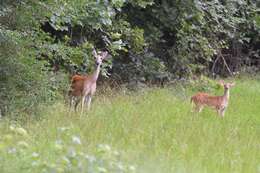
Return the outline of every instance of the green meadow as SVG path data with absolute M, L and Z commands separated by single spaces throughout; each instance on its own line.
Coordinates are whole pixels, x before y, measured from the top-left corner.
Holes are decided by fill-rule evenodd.
M 109 91 L 105 93 L 100 93 L 95 96 L 91 110 L 83 115 L 73 112 L 69 112 L 67 107 L 61 102 L 48 107 L 43 107 L 36 116 L 21 116 L 15 119 L 5 118 L 0 119 L 0 172 L 8 173 L 47 172 L 83 172 L 96 173 L 109 172 L 176 173 L 260 173 L 260 80 L 256 79 L 243 78 L 235 80 L 236 86 L 231 89 L 230 103 L 224 118 L 219 117 L 213 109 L 206 108 L 199 114 L 191 112 L 190 96 L 199 90 L 193 87 L 171 86 L 164 88 L 150 88 L 137 92 L 123 91 Z M 223 94 L 223 88 L 210 90 L 212 94 Z

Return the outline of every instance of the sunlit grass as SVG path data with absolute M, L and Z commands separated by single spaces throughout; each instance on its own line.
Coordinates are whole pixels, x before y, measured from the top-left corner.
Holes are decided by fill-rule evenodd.
M 72 148 L 77 151 L 92 154 L 96 152 L 98 144 L 107 144 L 122 154 L 120 159 L 136 166 L 136 172 L 153 173 L 190 172 L 214 172 L 260 172 L 260 81 L 247 79 L 236 80 L 236 85 L 231 91 L 230 104 L 223 119 L 218 117 L 214 110 L 206 109 L 200 114 L 191 113 L 191 108 L 189 97 L 195 89 L 177 89 L 171 88 L 160 89 L 156 88 L 137 93 L 112 92 L 96 96 L 92 106 L 91 111 L 81 116 L 77 113 L 69 113 L 66 107 L 62 104 L 57 104 L 47 108 L 39 113 L 40 121 L 33 118 L 25 118 L 21 121 L 15 122 L 8 120 L 1 120 L 0 127 L 1 132 L 0 143 L 0 172 L 33 172 L 42 170 L 51 171 L 43 166 L 33 168 L 32 164 L 36 159 L 46 163 L 47 167 L 60 167 L 61 172 L 66 170 L 58 160 Z M 28 134 L 24 134 L 10 130 L 10 126 L 14 124 L 25 129 Z M 12 148 L 18 148 L 19 152 L 12 153 Z M 32 157 L 33 153 L 39 154 L 38 158 Z M 23 140 L 26 144 L 19 142 Z M 221 93 L 223 90 L 215 92 Z

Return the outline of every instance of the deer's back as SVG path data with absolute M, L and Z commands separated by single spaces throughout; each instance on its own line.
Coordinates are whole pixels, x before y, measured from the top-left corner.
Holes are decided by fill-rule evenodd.
M 74 75 L 73 77 L 72 75 L 71 82 L 71 90 L 70 94 L 74 96 L 81 96 L 83 92 L 84 88 L 84 81 L 89 77 L 82 75 Z
M 221 96 L 212 96 L 206 93 L 197 93 L 196 95 L 192 96 L 191 100 L 196 104 L 205 105 L 216 107 L 221 107 L 223 101 L 223 97 Z

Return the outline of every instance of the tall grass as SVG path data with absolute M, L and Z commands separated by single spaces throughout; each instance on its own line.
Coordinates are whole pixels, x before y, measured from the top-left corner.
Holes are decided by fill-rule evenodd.
M 66 107 L 62 104 L 57 104 L 47 108 L 39 113 L 39 119 L 27 117 L 15 122 L 7 119 L 1 120 L 0 127 L 0 172 L 7 172 L 56 172 L 81 172 L 73 168 L 72 160 L 70 160 L 72 166 L 69 170 L 60 160 L 73 150 L 78 155 L 77 168 L 81 153 L 99 154 L 97 144 L 107 144 L 121 153 L 116 163 L 127 165 L 135 165 L 136 172 L 147 173 L 194 172 L 226 173 L 235 172 L 260 172 L 260 81 L 252 79 L 243 79 L 236 80 L 236 86 L 231 89 L 230 103 L 224 118 L 218 117 L 214 110 L 205 109 L 199 114 L 192 113 L 189 97 L 195 90 L 191 88 L 182 89 L 170 88 L 161 89 L 156 88 L 137 93 L 114 92 L 104 95 L 95 96 L 91 111 L 81 116 L 77 113 L 69 113 Z M 19 132 L 19 127 L 25 128 L 26 132 Z M 108 162 L 114 162 L 113 158 L 107 157 Z M 92 172 L 102 172 L 102 169 L 96 169 Z M 213 93 L 220 94 L 224 91 L 219 90 Z M 125 169 L 125 172 L 135 171 Z M 102 155 L 101 160 L 105 161 Z M 37 158 L 33 157 L 37 153 Z

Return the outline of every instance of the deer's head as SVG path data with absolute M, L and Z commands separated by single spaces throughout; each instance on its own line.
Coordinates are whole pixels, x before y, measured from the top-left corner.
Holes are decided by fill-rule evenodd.
M 95 62 L 97 66 L 101 65 L 104 59 L 106 59 L 108 56 L 108 52 L 106 51 L 98 51 L 98 54 L 94 48 L 93 53 L 93 54 L 95 58 Z
M 223 89 L 229 89 L 235 85 L 235 83 L 234 82 L 226 83 L 222 80 L 218 82 L 225 88 Z

